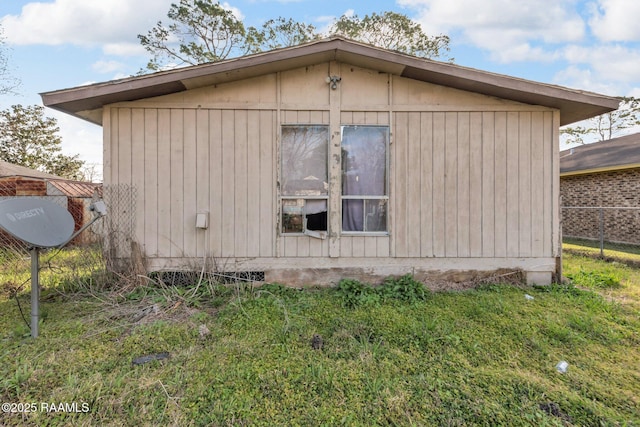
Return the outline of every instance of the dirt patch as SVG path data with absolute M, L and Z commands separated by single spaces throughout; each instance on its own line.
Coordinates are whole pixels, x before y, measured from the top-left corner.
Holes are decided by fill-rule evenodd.
M 343 279 L 353 279 L 373 285 L 380 285 L 388 277 L 397 277 L 407 274 L 412 274 L 415 279 L 425 284 L 426 287 L 433 291 L 443 291 L 472 289 L 484 284 L 499 283 L 507 283 L 517 285 L 525 284 L 525 274 L 522 270 L 502 269 L 490 271 L 462 270 L 434 271 L 430 270 L 414 269 L 400 273 L 391 270 L 351 267 L 353 268 L 324 268 L 312 269 L 308 268 L 290 269 L 274 269 L 265 273 L 265 280 L 269 283 L 283 283 L 295 286 L 306 283 L 321 286 L 334 286 Z
M 90 332 L 94 334 L 114 329 L 122 331 L 113 340 L 118 342 L 132 334 L 137 327 L 144 325 L 148 325 L 158 321 L 163 321 L 171 323 L 180 323 L 191 322 L 192 316 L 201 311 L 195 308 L 189 306 L 181 301 L 168 304 L 159 304 L 145 298 L 141 301 L 116 303 L 112 300 L 103 305 L 102 311 L 106 328 Z M 197 328 L 196 323 L 192 327 Z M 207 314 L 212 314 L 207 310 Z
M 480 286 L 490 284 L 504 284 L 521 285 L 525 283 L 525 272 L 518 270 L 501 269 L 494 271 L 451 271 L 438 274 L 431 272 L 415 276 L 416 280 L 423 282 L 429 289 L 436 292 L 443 291 L 460 291 L 474 289 Z
M 559 418 L 565 422 L 570 423 L 572 422 L 572 418 L 561 410 L 558 404 L 554 402 L 547 402 L 545 403 L 541 403 L 539 406 L 540 409 L 549 415 Z

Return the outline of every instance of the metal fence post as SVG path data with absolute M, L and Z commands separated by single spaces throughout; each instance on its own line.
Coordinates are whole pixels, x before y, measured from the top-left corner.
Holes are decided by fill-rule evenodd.
M 33 247 L 30 249 L 31 257 L 31 335 L 33 338 L 37 338 L 39 334 L 39 316 L 40 312 L 39 307 L 40 287 L 39 282 L 39 255 L 40 251 L 38 247 Z

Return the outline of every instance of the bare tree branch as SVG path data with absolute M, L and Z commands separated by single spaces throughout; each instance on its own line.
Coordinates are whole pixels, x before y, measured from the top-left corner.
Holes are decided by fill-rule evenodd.
M 214 0 L 180 0 L 180 4 L 172 4 L 167 16 L 171 23 L 167 26 L 160 22 L 145 35 L 138 35 L 139 42 L 152 56 L 146 69 L 154 71 L 170 66 L 174 67 L 220 61 L 232 57 L 301 44 L 321 37 L 313 25 L 298 22 L 280 17 L 266 21 L 261 28 L 248 27 L 227 8 Z M 343 16 L 334 23 L 331 32 L 370 44 L 420 57 L 453 59 L 447 57 L 449 49 L 449 39 L 446 35 L 428 36 L 423 32 L 421 26 L 404 15 L 393 12 L 385 12 L 380 15 L 374 13 L 363 18 Z
M 623 135 L 628 130 L 636 127 L 640 127 L 640 99 L 632 97 L 618 97 L 620 100 L 620 106 L 617 110 L 597 116 L 586 121 L 584 125 L 568 126 L 561 129 L 561 133 L 565 138 L 565 142 L 569 144 L 584 144 L 588 138 L 595 137 L 597 141 L 602 141 L 614 138 Z
M 0 95 L 16 94 L 15 90 L 20 86 L 20 81 L 16 78 L 11 75 L 9 67 L 8 55 L 2 28 L 0 27 Z

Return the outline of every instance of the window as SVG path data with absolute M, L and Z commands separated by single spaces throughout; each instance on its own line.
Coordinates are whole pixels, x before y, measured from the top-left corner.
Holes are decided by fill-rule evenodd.
M 387 232 L 388 181 L 387 176 L 389 131 L 387 126 L 342 126 L 342 231 L 347 232 Z
M 315 237 L 326 238 L 327 224 L 328 198 L 328 149 L 329 131 L 328 126 L 314 125 L 288 125 L 282 127 L 281 157 L 282 161 L 281 173 L 282 233 L 302 233 Z

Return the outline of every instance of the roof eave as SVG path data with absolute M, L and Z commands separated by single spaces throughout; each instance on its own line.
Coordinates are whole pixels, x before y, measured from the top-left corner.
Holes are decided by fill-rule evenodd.
M 629 169 L 633 169 L 640 168 L 640 163 L 635 163 L 631 164 L 619 165 L 606 166 L 595 168 L 586 169 L 578 170 L 560 170 L 560 177 L 572 176 L 590 174 L 598 173 L 619 171 Z
M 73 88 L 41 93 L 44 105 L 98 124 L 102 122 L 102 107 L 111 103 L 131 101 L 175 93 L 191 89 L 333 60 L 337 60 L 405 77 L 519 102 L 556 108 L 561 112 L 560 124 L 565 125 L 618 109 L 619 100 L 612 97 L 545 84 L 441 62 L 419 58 L 336 37 L 300 45 L 218 62 Z

